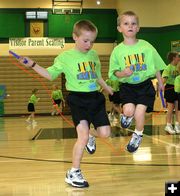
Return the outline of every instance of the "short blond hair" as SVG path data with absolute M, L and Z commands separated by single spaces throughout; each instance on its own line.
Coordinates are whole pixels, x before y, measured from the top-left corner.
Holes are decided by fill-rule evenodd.
M 73 29 L 73 33 L 77 36 L 80 36 L 81 35 L 81 31 L 84 30 L 94 32 L 97 34 L 98 32 L 97 28 L 91 21 L 87 20 L 79 20 L 81 21 L 77 21 L 74 25 Z
M 121 22 L 123 16 L 134 16 L 136 18 L 138 25 L 139 23 L 139 18 L 136 14 L 135 12 L 131 11 L 126 11 L 124 12 L 118 16 L 117 21 L 117 26 L 120 26 Z

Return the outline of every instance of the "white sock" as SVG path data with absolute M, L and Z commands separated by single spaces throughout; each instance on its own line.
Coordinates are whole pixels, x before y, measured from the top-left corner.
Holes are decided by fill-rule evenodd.
M 70 171 L 73 172 L 79 170 L 79 168 L 74 168 L 72 167 Z
M 143 135 L 143 131 L 145 130 L 140 131 L 136 129 L 135 130 L 134 132 L 138 135 Z
M 167 126 L 171 126 L 172 124 L 171 123 L 167 123 Z

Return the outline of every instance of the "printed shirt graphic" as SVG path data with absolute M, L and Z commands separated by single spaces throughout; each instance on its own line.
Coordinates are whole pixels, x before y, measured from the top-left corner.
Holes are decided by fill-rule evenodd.
M 107 85 L 112 87 L 113 91 L 115 92 L 119 91 L 120 82 L 117 80 L 115 80 L 107 79 L 106 82 Z
M 175 92 L 180 93 L 180 75 L 175 78 L 174 86 Z
M 138 40 L 138 42 L 134 45 L 125 45 L 124 43 L 120 43 L 119 45 L 115 47 L 111 55 L 110 59 L 109 78 L 113 80 L 118 80 L 123 83 L 137 84 L 142 82 L 148 79 L 148 78 L 152 78 L 155 77 L 156 72 L 162 70 L 166 68 L 166 65 L 156 50 L 151 44 L 144 40 Z M 117 78 L 114 74 L 115 71 L 120 70 L 118 71 L 123 71 L 126 67 L 130 67 L 131 70 L 133 70 L 133 74 L 129 77 Z
M 90 92 L 99 90 L 101 88 L 100 87 L 97 83 L 97 79 L 102 77 L 101 76 L 101 65 L 97 54 L 96 51 L 92 50 L 88 51 L 87 53 L 83 53 L 79 51 L 74 49 L 70 49 L 70 50 L 64 52 L 55 58 L 54 64 L 48 68 L 47 69 L 52 78 L 52 80 L 56 79 L 61 73 L 65 73 L 66 83 L 66 89 L 70 91 L 86 92 Z
M 167 68 L 163 71 L 162 76 L 163 78 L 167 78 L 166 84 L 174 85 L 174 83 L 176 76 L 180 75 L 179 74 L 177 68 L 178 67 L 170 64 L 169 65 L 165 67 Z
M 34 94 L 32 94 L 29 100 L 29 104 L 30 103 L 36 104 L 38 101 L 38 99 L 36 95 Z
M 53 90 L 52 93 L 51 97 L 52 95 L 52 99 L 56 100 L 61 99 L 59 100 L 63 100 L 63 95 L 61 90 Z

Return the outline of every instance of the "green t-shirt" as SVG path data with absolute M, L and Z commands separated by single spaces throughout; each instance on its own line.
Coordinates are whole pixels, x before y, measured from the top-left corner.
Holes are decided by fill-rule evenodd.
M 61 73 L 65 73 L 66 83 L 66 89 L 70 91 L 86 92 L 90 92 L 99 90 L 100 88 L 99 84 L 97 83 L 97 79 L 102 77 L 101 76 L 101 66 L 99 58 L 96 52 L 97 51 L 91 50 L 86 53 L 83 53 L 79 51 L 74 49 L 70 49 L 70 50 L 64 52 L 55 58 L 54 64 L 48 68 L 47 69 L 52 78 L 52 80 L 56 79 Z
M 180 75 L 179 74 L 177 68 L 178 67 L 170 64 L 168 65 L 167 65 L 165 70 L 163 71 L 162 76 L 163 78 L 167 78 L 166 83 L 167 84 L 174 85 L 174 83 L 176 76 Z
M 110 60 L 110 65 L 109 72 L 108 74 L 110 79 L 114 80 L 117 79 L 121 82 L 124 83 L 137 84 L 142 82 L 148 79 L 148 78 L 152 78 L 155 77 L 156 72 L 162 70 L 166 68 L 166 66 L 162 59 L 156 50 L 151 44 L 144 40 L 138 40 L 137 44 L 131 45 L 125 45 L 124 43 L 120 43 L 119 45 L 115 47 L 111 55 Z M 131 67 L 129 68 L 134 71 L 132 75 L 128 77 L 118 78 L 114 75 L 114 72 L 118 70 L 122 71 L 127 67 Z
M 175 92 L 180 93 L 180 75 L 178 75 L 175 79 L 174 86 Z
M 113 91 L 115 92 L 119 91 L 120 82 L 117 80 L 115 80 L 107 79 L 106 82 L 107 85 L 112 87 Z
M 29 103 L 31 103 L 35 104 L 39 101 L 38 100 L 37 96 L 34 94 L 33 93 L 29 99 Z
M 61 90 L 53 90 L 51 95 L 52 97 L 52 99 L 56 100 L 61 99 L 59 100 L 63 100 L 63 95 Z

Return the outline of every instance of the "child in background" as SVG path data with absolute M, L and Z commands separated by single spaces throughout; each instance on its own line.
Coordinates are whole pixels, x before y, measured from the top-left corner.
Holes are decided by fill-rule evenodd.
M 128 128 L 131 124 L 133 117 L 135 120 L 135 130 L 132 135 L 131 139 L 125 148 L 131 153 L 136 152 L 141 143 L 143 135 L 145 119 L 145 113 L 153 111 L 153 107 L 155 99 L 155 90 L 153 85 L 151 79 L 156 76 L 158 81 L 159 90 L 163 90 L 164 88 L 160 71 L 167 67 L 155 49 L 151 44 L 144 40 L 137 39 L 136 35 L 140 29 L 138 16 L 132 11 L 128 11 L 123 13 L 118 17 L 117 22 L 117 28 L 119 32 L 123 34 L 124 41 L 114 48 L 110 58 L 109 77 L 111 79 L 118 79 L 121 83 L 120 92 L 120 96 L 123 107 L 123 114 L 120 121 L 122 128 Z
M 179 75 L 177 67 L 178 64 L 180 59 L 179 56 L 178 52 L 169 52 L 167 56 L 169 63 L 164 71 L 162 75 L 164 80 L 164 83 L 166 83 L 165 87 L 164 96 L 165 99 L 167 104 L 167 115 L 166 119 L 167 125 L 166 123 L 165 131 L 169 133 L 169 134 L 173 134 L 180 133 L 180 125 L 179 123 L 180 121 L 178 113 L 178 95 L 174 88 L 175 78 Z M 176 120 L 174 128 L 173 128 L 172 124 L 173 118 L 173 111 L 175 108 L 175 114 Z
M 30 114 L 27 120 L 25 120 L 29 123 L 31 123 L 36 124 L 37 122 L 35 120 L 35 107 L 36 103 L 41 99 L 39 98 L 38 98 L 36 94 L 37 94 L 38 90 L 38 88 L 37 90 L 36 88 L 32 90 L 32 94 L 30 98 L 29 99 L 28 106 L 27 108 L 29 113 L 30 111 Z
M 28 57 L 21 57 L 19 60 L 21 64 L 29 68 L 31 68 L 42 76 L 50 80 L 56 79 L 61 73 L 65 73 L 66 83 L 66 87 L 69 92 L 67 99 L 67 103 L 69 104 L 73 121 L 76 128 L 78 138 L 73 148 L 72 159 L 72 165 L 71 169 L 66 172 L 65 182 L 72 186 L 81 188 L 88 187 L 89 183 L 85 179 L 81 172 L 80 165 L 83 156 L 84 148 L 91 154 L 95 153 L 96 147 L 95 138 L 89 135 L 90 131 L 90 124 L 92 123 L 97 132 L 98 137 L 106 138 L 109 137 L 111 132 L 110 125 L 106 111 L 105 104 L 105 98 L 103 94 L 99 92 L 100 86 L 109 94 L 113 94 L 112 88 L 107 85 L 103 79 L 101 75 L 101 64 L 98 56 L 95 50 L 92 50 L 93 44 L 97 36 L 98 31 L 96 27 L 93 23 L 88 20 L 80 20 L 74 24 L 73 31 L 73 39 L 75 42 L 75 47 L 63 52 L 55 58 L 54 64 L 46 69 L 42 67 Z
M 178 73 L 179 75 L 175 78 L 174 87 L 176 94 L 177 92 L 178 100 L 178 117 L 180 120 L 180 61 L 178 65 L 177 64 Z M 177 131 L 178 130 L 180 130 L 180 126 L 179 124 L 177 128 L 176 128 L 176 133 L 180 134 L 180 131 Z
M 58 88 L 58 85 L 54 84 L 52 87 L 51 99 L 53 100 L 53 106 L 51 114 L 53 116 L 54 114 L 58 115 L 59 113 L 60 108 L 59 108 L 62 101 L 63 105 L 64 108 L 65 106 L 65 101 L 63 97 L 62 91 Z

